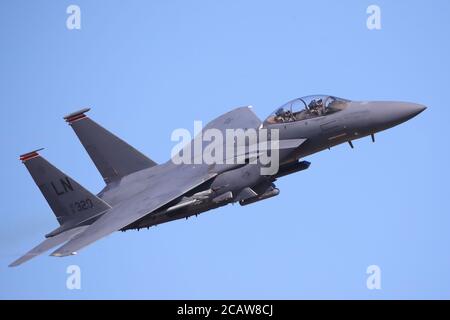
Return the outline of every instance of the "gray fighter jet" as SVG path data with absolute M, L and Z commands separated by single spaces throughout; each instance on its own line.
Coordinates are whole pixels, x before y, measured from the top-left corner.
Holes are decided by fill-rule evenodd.
M 210 122 L 197 136 L 166 163 L 157 164 L 86 116 L 87 108 L 71 114 L 64 118 L 73 129 L 105 181 L 106 185 L 99 194 L 94 195 L 40 156 L 37 150 L 20 156 L 54 213 L 60 226 L 47 234 L 44 241 L 9 266 L 16 266 L 56 246 L 61 246 L 53 252 L 52 256 L 70 256 L 90 244 L 116 231 L 145 228 L 178 219 L 185 218 L 234 202 L 246 205 L 278 195 L 279 191 L 273 183 L 280 177 L 307 169 L 311 164 L 301 159 L 309 155 L 348 142 L 353 149 L 353 140 L 369 136 L 375 141 L 375 133 L 395 126 L 410 119 L 427 108 L 419 104 L 399 102 L 352 101 L 332 96 L 318 95 L 295 99 L 279 108 L 262 123 L 249 107 L 237 108 Z M 226 135 L 229 130 L 236 132 L 270 132 L 265 139 L 267 149 L 259 148 L 264 139 L 258 138 L 256 152 L 249 139 L 234 139 L 230 146 L 216 137 L 216 146 L 229 150 L 232 145 L 232 159 L 239 158 L 244 161 L 230 161 L 228 155 L 223 154 L 213 162 L 206 163 L 198 160 L 198 153 L 194 150 L 196 146 L 207 147 L 209 142 L 203 136 L 212 129 L 213 133 Z M 264 151 L 270 155 L 277 152 L 277 169 L 263 174 L 261 169 L 268 165 L 258 161 Z M 193 163 L 175 163 L 175 156 L 185 156 Z M 276 133 L 276 140 L 271 134 Z

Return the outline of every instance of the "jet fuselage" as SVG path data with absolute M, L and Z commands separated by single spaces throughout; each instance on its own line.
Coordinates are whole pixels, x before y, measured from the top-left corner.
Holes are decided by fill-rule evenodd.
M 273 183 L 277 178 L 309 168 L 309 162 L 298 160 L 307 156 L 343 143 L 348 143 L 353 147 L 351 141 L 369 136 L 374 140 L 375 133 L 391 128 L 410 119 L 427 108 L 416 103 L 371 101 L 362 102 L 352 101 L 331 97 L 337 100 L 332 102 L 327 106 L 322 106 L 323 110 L 318 110 L 316 106 L 310 105 L 317 100 L 296 99 L 276 114 L 265 120 L 262 129 L 276 129 L 279 133 L 279 140 L 300 139 L 307 140 L 297 148 L 279 150 L 279 172 L 271 176 L 264 176 L 260 174 L 258 165 L 252 164 L 244 165 L 221 174 L 213 181 L 201 186 L 186 196 L 171 203 L 157 211 L 128 226 L 122 230 L 144 228 L 174 220 L 185 218 L 219 207 L 235 202 L 239 202 L 244 205 L 276 196 L 279 192 Z M 239 192 L 248 187 L 255 191 L 257 195 L 243 200 Z M 292 106 L 299 103 L 306 106 L 301 110 L 292 110 Z M 321 98 L 322 105 L 326 101 L 330 97 Z M 221 197 L 222 201 L 212 201 Z M 227 187 L 221 189 L 222 184 Z

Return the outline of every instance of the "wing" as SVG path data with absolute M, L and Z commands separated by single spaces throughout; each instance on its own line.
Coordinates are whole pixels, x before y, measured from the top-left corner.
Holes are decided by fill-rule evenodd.
M 176 165 L 170 161 L 162 166 L 167 166 L 164 170 L 152 177 L 152 184 L 147 189 L 128 200 L 120 203 L 92 224 L 83 232 L 79 234 L 51 254 L 54 256 L 65 256 L 74 254 L 79 250 L 96 241 L 130 224 L 151 213 L 194 188 L 215 177 L 218 172 L 211 172 L 211 167 L 205 164 L 186 164 Z M 214 128 L 223 131 L 227 129 L 245 128 L 243 129 L 253 128 L 257 129 L 262 123 L 251 110 L 247 107 L 238 108 L 219 117 L 209 123 L 204 129 Z M 195 144 L 194 139 L 190 144 Z
M 119 230 L 137 220 L 149 214 L 192 189 L 216 176 L 215 173 L 198 175 L 198 171 L 193 165 L 188 168 L 183 168 L 183 172 L 176 170 L 162 176 L 162 179 L 149 188 L 130 199 L 119 204 L 88 227 L 86 231 L 78 235 L 61 247 L 52 253 L 53 256 L 65 256 L 75 254 L 79 250 L 92 243 L 106 236 L 115 231 Z M 164 187 L 164 181 L 180 181 L 176 186 Z

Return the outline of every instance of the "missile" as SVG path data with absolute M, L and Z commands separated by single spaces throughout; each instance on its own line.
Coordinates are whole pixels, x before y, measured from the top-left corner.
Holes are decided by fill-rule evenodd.
M 200 200 L 196 199 L 190 199 L 192 200 L 184 201 L 182 202 L 168 208 L 167 208 L 165 212 L 167 213 L 168 212 L 174 211 L 188 206 L 197 204 L 201 202 Z

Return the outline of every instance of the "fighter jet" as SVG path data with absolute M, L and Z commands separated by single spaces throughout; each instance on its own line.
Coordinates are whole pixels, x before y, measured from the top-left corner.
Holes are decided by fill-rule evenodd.
M 281 177 L 307 169 L 311 164 L 303 159 L 307 156 L 346 142 L 353 148 L 353 140 L 370 136 L 375 143 L 375 133 L 391 128 L 412 118 L 426 109 L 424 105 L 402 102 L 352 101 L 328 95 L 315 95 L 292 100 L 280 107 L 264 121 L 260 120 L 249 106 L 237 108 L 213 120 L 196 136 L 163 164 L 158 164 L 89 118 L 86 114 L 90 109 L 84 109 L 65 116 L 65 120 L 73 129 L 103 178 L 106 185 L 96 196 L 66 174 L 55 167 L 40 155 L 38 150 L 21 155 L 20 159 L 24 164 L 55 214 L 59 227 L 47 234 L 45 240 L 9 266 L 17 266 L 40 254 L 60 245 L 51 255 L 60 257 L 76 254 L 79 250 L 116 231 L 145 228 L 178 219 L 186 218 L 235 202 L 244 206 L 276 196 L 280 193 L 274 182 Z M 216 154 L 212 161 L 204 161 L 195 148 L 209 147 L 213 139 L 204 137 L 212 132 L 216 134 L 215 141 Z M 246 134 L 252 131 L 258 136 L 255 149 L 250 134 L 244 139 L 234 136 L 231 142 L 216 138 L 221 134 L 226 135 L 231 131 Z M 269 163 L 260 161 L 265 153 L 272 156 Z M 272 170 L 262 171 L 274 162 L 278 165 Z M 224 152 L 217 152 L 220 148 L 233 151 L 230 156 Z M 191 161 L 179 161 L 183 157 Z

